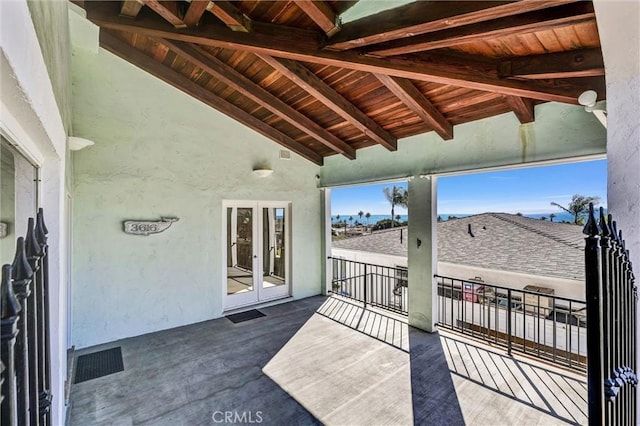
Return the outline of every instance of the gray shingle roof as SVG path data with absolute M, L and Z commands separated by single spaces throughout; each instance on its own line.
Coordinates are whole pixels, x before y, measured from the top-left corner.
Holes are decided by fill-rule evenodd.
M 485 213 L 477 215 L 438 223 L 438 261 L 493 269 L 578 280 L 584 280 L 584 238 L 581 226 L 539 220 L 505 213 Z M 372 234 L 333 242 L 333 247 L 401 256 L 407 256 L 407 227 L 377 231 Z M 400 232 L 404 235 L 400 243 Z M 470 224 L 472 236 L 468 233 Z

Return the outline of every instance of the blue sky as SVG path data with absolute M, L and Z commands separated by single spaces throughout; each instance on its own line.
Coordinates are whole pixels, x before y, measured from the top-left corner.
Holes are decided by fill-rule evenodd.
M 488 211 L 529 214 L 559 212 L 558 208 L 550 206 L 551 201 L 566 205 L 574 194 L 589 196 L 599 196 L 601 200 L 600 206 L 606 206 L 607 168 L 606 160 L 593 161 L 471 174 L 438 178 L 438 214 L 474 214 Z M 392 183 L 343 188 L 332 189 L 332 214 L 355 214 L 360 210 L 374 214 L 389 214 L 390 206 L 383 195 L 383 188 L 394 185 Z M 406 214 L 406 209 L 396 208 L 396 214 Z M 407 188 L 407 182 L 399 182 L 395 184 Z

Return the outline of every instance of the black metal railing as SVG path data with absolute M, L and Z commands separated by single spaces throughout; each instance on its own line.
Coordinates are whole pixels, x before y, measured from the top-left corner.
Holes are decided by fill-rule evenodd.
M 48 231 L 44 223 L 43 212 L 40 208 L 35 219 L 29 217 L 26 238 L 19 237 L 13 264 L 2 266 L 2 280 L 0 284 L 1 320 L 1 338 L 2 384 L 0 396 L 1 404 L 1 418 L 3 426 L 28 425 L 51 425 L 50 411 L 52 397 L 50 388 L 49 291 L 48 250 Z
M 366 305 L 376 306 L 408 316 L 408 268 L 385 266 L 337 258 L 329 257 L 332 268 L 332 294 L 362 302 Z
M 438 298 L 438 327 L 454 330 L 507 348 L 508 353 L 516 351 L 547 360 L 580 371 L 586 371 L 587 350 L 586 345 L 587 334 L 586 303 L 581 301 L 533 291 L 519 290 L 487 284 L 476 280 L 466 280 L 436 275 Z
M 611 215 L 606 218 L 601 207 L 599 222 L 595 218 L 593 205 L 590 205 L 588 221 L 583 231 L 586 235 L 585 260 L 587 308 L 589 333 L 587 342 L 588 358 L 588 412 L 590 425 L 637 425 L 637 411 L 636 388 L 638 383 L 636 327 L 637 321 L 637 289 L 631 263 L 622 235 Z

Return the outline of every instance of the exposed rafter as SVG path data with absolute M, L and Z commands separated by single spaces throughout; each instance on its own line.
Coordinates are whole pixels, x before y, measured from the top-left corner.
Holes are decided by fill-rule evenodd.
M 202 16 L 209 6 L 211 2 L 208 0 L 192 0 L 187 11 L 184 18 L 184 23 L 189 27 L 196 27 L 199 23 Z
M 513 79 L 502 79 L 498 77 L 495 65 L 470 59 L 429 54 L 418 59 L 402 58 L 381 58 L 369 57 L 350 52 L 321 51 L 317 33 L 254 22 L 250 33 L 231 32 L 217 26 L 202 26 L 197 31 L 187 28 L 179 31 L 170 29 L 155 17 L 140 17 L 135 21 L 119 18 L 109 2 L 102 3 L 90 2 L 86 4 L 88 18 L 102 27 L 199 44 L 242 50 L 290 59 L 340 67 L 361 71 L 383 74 L 409 79 L 454 85 L 471 89 L 496 92 L 501 94 L 548 101 L 555 101 L 575 104 L 580 93 L 588 89 L 597 90 L 600 96 L 604 96 L 604 85 L 601 79 L 583 79 L 579 82 L 558 80 L 552 82 L 542 81 L 525 81 Z M 530 2 L 538 5 L 546 2 Z
M 360 19 L 344 25 L 341 31 L 329 40 L 326 47 L 337 50 L 345 50 L 436 31 L 513 15 L 573 2 L 578 0 L 552 0 L 501 2 L 461 1 L 449 2 L 435 1 L 419 1 Z
M 232 30 L 238 32 L 249 32 L 251 29 L 251 20 L 239 10 L 230 2 L 225 0 L 216 0 L 215 2 L 211 2 L 210 6 L 208 10 L 221 21 L 227 25 Z
M 154 11 L 168 22 L 178 29 L 187 27 L 187 26 L 179 15 L 178 10 L 178 6 L 177 1 L 144 0 L 142 0 L 144 4 L 154 10 Z
M 355 150 L 348 144 L 337 137 L 309 118 L 253 82 L 230 66 L 211 55 L 199 47 L 180 42 L 176 42 L 160 39 L 159 42 L 165 45 L 178 54 L 204 70 L 218 80 L 226 84 L 246 97 L 252 100 L 290 124 L 309 135 L 332 150 L 351 159 L 355 159 Z
M 595 15 L 591 2 L 579 2 L 573 4 L 565 5 L 550 9 L 541 10 L 494 20 L 439 31 L 401 39 L 390 42 L 372 46 L 368 49 L 369 53 L 381 56 L 388 56 L 412 53 L 455 46 L 480 40 L 535 32 L 560 28 L 592 20 Z
M 120 12 L 120 16 L 130 18 L 134 18 L 137 16 L 144 4 L 141 0 L 123 0 Z
M 180 90 L 238 121 L 266 137 L 284 146 L 318 165 L 324 164 L 322 156 L 301 144 L 255 117 L 225 100 L 215 95 L 196 83 L 127 44 L 107 32 L 100 31 L 100 44 L 104 48 Z
M 323 1 L 297 0 L 294 3 L 301 9 L 329 36 L 336 34 L 341 29 L 341 24 L 339 18 L 327 3 Z
M 447 120 L 419 90 L 409 81 L 404 79 L 391 77 L 386 75 L 376 74 L 377 78 L 392 92 L 410 109 L 415 113 L 426 123 L 431 127 L 445 140 L 449 140 L 453 138 L 453 126 Z
M 534 105 L 532 101 L 528 99 L 511 96 L 504 96 L 505 101 L 512 110 L 518 119 L 522 124 L 530 123 L 535 121 Z
M 272 67 L 302 88 L 373 140 L 378 143 L 393 151 L 397 149 L 397 139 L 390 133 L 382 128 L 374 121 L 341 95 L 334 90 L 301 64 L 291 60 L 274 58 L 267 55 L 258 54 L 258 56 Z
M 544 79 L 604 76 L 604 63 L 601 50 L 595 49 L 585 49 L 540 55 L 536 55 L 513 58 L 500 63 L 498 68 L 500 77 L 512 77 L 534 79 Z

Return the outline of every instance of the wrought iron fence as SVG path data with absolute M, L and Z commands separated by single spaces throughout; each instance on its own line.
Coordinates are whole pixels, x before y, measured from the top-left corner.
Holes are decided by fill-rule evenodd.
M 13 264 L 2 266 L 2 280 L 0 284 L 1 356 L 2 383 L 0 396 L 2 425 L 10 426 L 21 425 L 51 425 L 50 409 L 52 397 L 50 382 L 49 298 L 49 284 L 47 230 L 44 222 L 43 211 L 40 209 L 35 220 L 29 217 L 26 238 L 21 237 L 17 238 L 17 247 Z
M 330 257 L 332 268 L 332 293 L 347 298 L 356 300 L 363 303 L 382 308 L 408 316 L 408 269 L 401 267 L 391 267 Z
M 611 215 L 605 218 L 604 211 L 600 209 L 599 224 L 595 217 L 592 204 L 590 205 L 589 218 L 584 230 L 586 242 L 585 252 L 586 286 L 589 334 L 587 343 L 588 351 L 588 412 L 590 425 L 637 425 L 637 409 L 636 388 L 638 383 L 636 327 L 637 321 L 637 289 L 631 263 L 622 235 Z
M 586 371 L 587 349 L 587 335 L 586 306 L 585 302 L 533 291 L 519 290 L 488 284 L 472 280 L 464 280 L 436 275 L 438 298 L 438 327 L 451 329 L 507 348 L 508 353 L 515 351 L 541 358 L 580 371 Z

